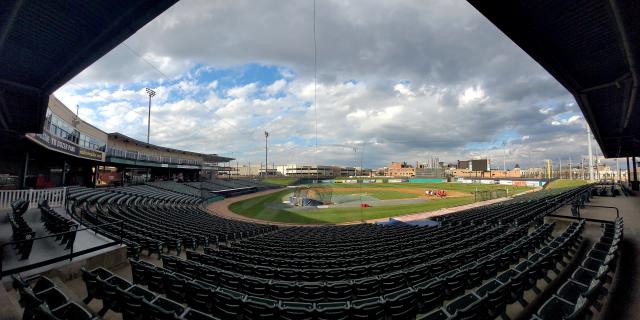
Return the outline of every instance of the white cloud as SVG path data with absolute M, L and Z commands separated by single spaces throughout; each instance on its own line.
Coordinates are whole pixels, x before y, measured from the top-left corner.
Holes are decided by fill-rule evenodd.
M 275 81 L 270 85 L 265 88 L 265 92 L 266 92 L 271 95 L 274 95 L 278 93 L 284 89 L 287 84 L 286 80 L 282 79 L 280 79 Z
M 207 85 L 207 89 L 216 89 L 218 85 L 218 81 L 216 80 L 215 80 L 211 82 Z
M 255 82 L 250 84 L 239 87 L 236 87 L 232 88 L 227 91 L 227 94 L 232 97 L 243 98 L 247 98 L 247 97 L 255 92 L 257 87 Z
M 390 160 L 411 162 L 436 154 L 448 162 L 469 157 L 478 147 L 490 145 L 505 131 L 514 132 L 509 152 L 521 162 L 530 156 L 554 158 L 569 153 L 578 155 L 583 145 L 581 138 L 568 147 L 566 140 L 583 134 L 582 119 L 572 97 L 538 65 L 465 1 L 437 0 L 425 2 L 417 0 L 348 2 L 331 0 L 317 3 L 317 105 L 314 100 L 314 63 L 312 9 L 310 2 L 217 1 L 193 0 L 179 2 L 73 80 L 55 94 L 69 106 L 81 105 L 81 117 L 107 131 L 119 131 L 143 140 L 146 136 L 147 98 L 144 88 L 151 87 L 157 92 L 152 107 L 152 142 L 173 147 L 212 153 L 233 152 L 243 162 L 259 162 L 263 155 L 264 129 L 270 130 L 274 161 L 353 163 L 353 151 L 347 146 L 365 141 L 365 166 L 379 166 Z M 267 82 L 258 74 L 248 74 L 247 64 L 257 68 L 272 66 L 278 70 Z M 315 120 L 318 125 L 319 152 L 315 152 Z M 202 76 L 213 69 L 230 72 L 212 73 L 214 78 Z M 479 150 L 500 157 L 500 151 Z
M 397 83 L 399 84 L 394 85 L 393 89 L 401 95 L 407 97 L 412 98 L 410 97 L 415 97 L 415 94 L 411 89 L 409 85 L 401 83 Z
M 479 104 L 487 101 L 489 97 L 485 95 L 485 93 L 483 89 L 479 87 L 473 86 L 475 87 L 468 87 L 460 94 L 458 99 L 460 104 L 464 106 L 475 104 Z
M 540 113 L 545 115 L 550 114 L 553 109 L 548 107 L 543 108 L 539 109 L 539 111 Z

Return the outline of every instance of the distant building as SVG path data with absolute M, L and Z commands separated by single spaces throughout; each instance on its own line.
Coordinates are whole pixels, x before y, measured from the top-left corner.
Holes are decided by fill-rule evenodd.
M 416 168 L 410 165 L 405 162 L 392 162 L 385 172 L 384 176 L 395 177 L 416 177 Z
M 416 162 L 415 173 L 415 178 L 438 178 L 436 179 L 446 178 L 446 167 L 444 162 L 434 161 L 424 163 L 420 163 Z
M 268 171 L 268 176 L 315 177 L 313 176 L 330 177 L 370 176 L 372 173 L 372 169 L 363 169 L 359 167 L 324 165 L 308 165 L 296 164 L 276 165 L 274 164 L 269 166 Z M 231 175 L 248 176 L 263 176 L 265 171 L 265 170 L 263 165 L 257 164 L 259 165 L 243 165 L 238 167 L 236 171 L 231 173 Z

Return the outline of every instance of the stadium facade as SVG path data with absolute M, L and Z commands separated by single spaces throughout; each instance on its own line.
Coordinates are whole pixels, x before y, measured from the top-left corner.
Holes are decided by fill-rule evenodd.
M 4 155 L 0 160 L 0 188 L 8 189 L 23 188 L 43 188 L 70 185 L 92 186 L 120 184 L 136 180 L 173 179 L 188 181 L 195 181 L 202 177 L 211 177 L 231 169 L 222 165 L 234 159 L 216 155 L 193 152 L 164 147 L 139 141 L 120 133 L 107 133 L 82 120 L 54 96 L 50 96 L 44 123 L 41 132 L 16 133 L 3 135 L 0 149 Z

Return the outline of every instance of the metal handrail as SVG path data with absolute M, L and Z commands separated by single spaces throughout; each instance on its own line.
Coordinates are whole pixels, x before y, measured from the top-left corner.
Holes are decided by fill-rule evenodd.
M 123 245 L 124 223 L 123 219 L 114 222 L 106 223 L 89 227 L 80 228 L 77 226 L 72 230 L 33 238 L 8 242 L 0 244 L 0 252 L 3 252 L 4 248 L 9 245 L 14 245 L 49 238 L 54 238 L 82 231 L 102 228 L 111 225 L 120 225 L 120 239 L 113 242 L 101 245 L 74 253 L 73 245 L 71 245 L 69 255 L 63 255 L 39 262 L 5 271 L 3 268 L 4 261 L 0 258 L 0 279 L 6 274 L 4 273 L 11 274 L 18 272 L 22 272 L 57 262 L 68 258 L 71 262 L 74 257 L 102 249 L 116 244 Z
M 620 216 L 620 210 L 616 207 L 610 206 L 592 205 L 582 205 L 580 206 L 590 207 L 594 207 L 605 208 L 614 209 L 616 212 L 616 218 L 619 218 Z

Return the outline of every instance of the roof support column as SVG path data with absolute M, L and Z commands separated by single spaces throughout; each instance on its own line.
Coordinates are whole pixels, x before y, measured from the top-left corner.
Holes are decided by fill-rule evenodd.
M 632 159 L 633 163 L 633 173 L 634 177 L 632 186 L 632 190 L 636 191 L 640 191 L 640 186 L 638 181 L 637 170 L 637 164 L 635 155 Z
M 627 171 L 627 185 L 630 185 L 631 179 L 631 173 L 629 157 L 626 157 Z
M 26 180 L 28 172 L 29 153 L 30 152 L 26 152 L 25 159 L 24 169 L 22 173 L 22 182 L 21 187 L 23 190 L 26 186 Z

